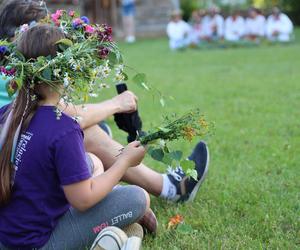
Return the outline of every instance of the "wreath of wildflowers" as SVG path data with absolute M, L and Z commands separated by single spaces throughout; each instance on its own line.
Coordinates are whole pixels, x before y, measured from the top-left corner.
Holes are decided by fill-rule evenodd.
M 41 56 L 34 60 L 25 60 L 24 56 L 15 49 L 15 45 L 6 41 L 0 41 L 0 72 L 2 76 L 11 78 L 7 85 L 7 91 L 10 96 L 14 95 L 22 86 L 28 79 L 31 83 L 30 87 L 33 88 L 34 84 L 43 82 L 54 88 L 61 94 L 61 98 L 67 103 L 86 103 L 90 97 L 96 97 L 101 90 L 107 87 L 107 80 L 113 78 L 116 83 L 122 82 L 127 79 L 124 69 L 122 57 L 118 48 L 112 38 L 112 28 L 106 25 L 96 25 L 90 24 L 89 19 L 84 16 L 80 17 L 74 10 L 69 12 L 62 10 L 58 10 L 53 14 L 48 16 L 39 23 L 53 25 L 59 27 L 63 32 L 66 38 L 58 41 L 57 44 L 60 50 L 55 57 L 47 56 Z M 37 23 L 22 25 L 16 35 L 17 39 L 24 32 Z M 64 88 L 58 88 L 58 84 L 63 84 Z M 31 96 L 32 101 L 37 97 Z

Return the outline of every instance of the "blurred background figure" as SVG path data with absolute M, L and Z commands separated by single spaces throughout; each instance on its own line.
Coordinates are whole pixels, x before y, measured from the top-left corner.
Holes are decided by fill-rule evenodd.
M 135 0 L 121 0 L 122 9 L 123 29 L 124 29 L 125 41 L 129 43 L 133 43 L 136 41 L 135 34 Z
M 246 36 L 248 40 L 258 42 L 265 36 L 266 20 L 264 16 L 262 15 L 258 9 L 251 7 L 248 12 L 248 16 L 246 20 Z
M 178 10 L 180 9 L 180 0 L 171 0 L 171 1 L 173 5 L 173 9 Z
M 189 36 L 190 34 L 191 28 L 188 23 L 182 20 L 182 11 L 180 10 L 173 10 L 171 14 L 171 19 L 167 26 L 167 33 L 169 40 L 169 45 L 170 49 L 175 50 L 182 49 L 186 47 L 190 44 L 190 40 Z
M 208 14 L 204 17 L 202 22 L 203 26 L 203 30 L 205 38 L 205 39 L 210 41 L 212 40 L 214 41 L 222 39 L 224 35 L 224 18 L 219 14 L 220 10 L 217 6 L 211 6 L 208 10 Z
M 291 38 L 293 31 L 293 26 L 292 22 L 286 14 L 282 13 L 278 7 L 274 7 L 272 10 L 272 14 L 268 17 L 267 21 L 267 25 L 266 29 L 267 37 L 270 41 L 289 42 Z
M 234 10 L 236 11 L 233 11 L 231 16 L 228 17 L 225 21 L 225 30 L 224 34 L 225 40 L 229 41 L 236 42 L 241 40 L 245 34 L 245 22 L 244 18 L 240 15 L 240 11 L 238 10 Z
M 192 13 L 191 18 L 189 22 L 191 28 L 190 33 L 190 43 L 193 45 L 198 45 L 204 37 L 204 33 L 202 23 L 202 18 L 203 16 L 201 11 L 199 10 L 194 10 Z

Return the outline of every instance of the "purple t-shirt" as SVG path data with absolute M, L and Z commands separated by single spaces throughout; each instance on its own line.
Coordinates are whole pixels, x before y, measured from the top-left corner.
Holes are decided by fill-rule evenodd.
M 15 158 L 15 164 L 17 168 L 11 199 L 7 205 L 0 208 L 0 242 L 8 247 L 13 248 L 25 249 L 30 248 L 40 248 L 47 242 L 60 217 L 68 210 L 70 206 L 63 191 L 62 186 L 72 184 L 90 178 L 90 174 L 87 166 L 83 141 L 83 134 L 77 122 L 70 117 L 64 114 L 57 121 L 53 106 L 40 106 L 31 121 L 28 128 L 20 137 L 17 147 Z M 6 106 L 0 110 L 0 121 L 6 108 Z

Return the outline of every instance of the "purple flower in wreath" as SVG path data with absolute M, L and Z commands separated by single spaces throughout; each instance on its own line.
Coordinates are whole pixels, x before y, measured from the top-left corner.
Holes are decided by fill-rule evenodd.
M 100 46 L 98 50 L 99 56 L 101 59 L 105 59 L 108 55 L 110 51 L 108 48 L 101 46 L 101 48 Z
M 0 46 L 0 55 L 2 55 L 6 54 L 6 53 L 8 50 L 6 46 Z
M 83 15 L 80 19 L 86 24 L 89 24 L 90 22 L 88 17 L 84 16 Z
M 74 29 L 77 29 L 82 27 L 83 22 L 84 21 L 79 18 L 77 18 L 73 20 L 72 25 Z
M 16 72 L 16 69 L 15 68 L 9 69 L 4 68 L 6 67 L 1 66 L 0 69 L 0 73 L 1 73 L 7 76 L 14 76 Z

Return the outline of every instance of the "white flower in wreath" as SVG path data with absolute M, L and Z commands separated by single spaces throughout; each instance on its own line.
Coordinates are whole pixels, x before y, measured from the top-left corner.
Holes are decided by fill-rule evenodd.
M 108 60 L 106 63 L 106 64 L 99 66 L 97 72 L 98 70 L 97 76 L 101 78 L 107 78 L 109 75 L 111 71 L 111 70 L 108 64 Z
M 29 25 L 28 24 L 24 24 L 20 26 L 20 32 L 22 33 L 28 30 L 29 29 Z
M 89 96 L 94 98 L 98 97 L 98 94 L 93 92 L 92 92 L 88 94 L 90 95 Z
M 115 77 L 115 81 L 118 83 L 123 82 L 125 79 L 125 77 L 123 73 L 121 72 L 119 73 L 117 73 Z
M 54 76 L 58 78 L 60 77 L 60 75 L 61 69 L 54 69 L 53 72 Z
M 64 82 L 64 87 L 68 87 L 70 84 L 70 76 L 69 78 L 68 73 L 65 73 L 63 80 Z
M 124 65 L 120 64 L 121 65 L 116 66 L 115 70 L 117 74 L 121 74 L 124 70 Z

